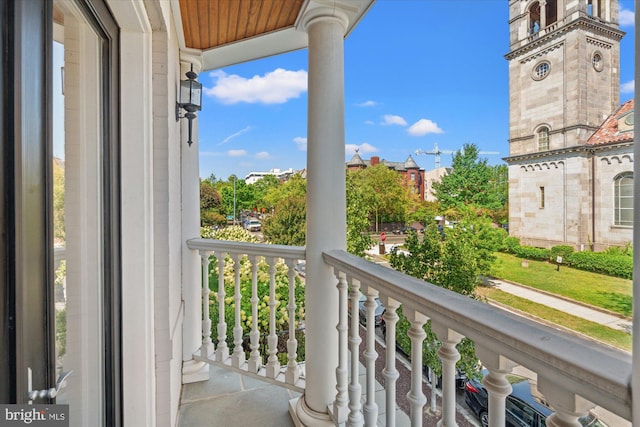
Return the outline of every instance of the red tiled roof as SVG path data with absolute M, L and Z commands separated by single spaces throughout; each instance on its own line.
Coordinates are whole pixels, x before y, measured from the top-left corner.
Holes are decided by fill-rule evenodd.
M 634 100 L 632 99 L 622 104 L 620 108 L 607 118 L 601 126 L 587 141 L 587 145 L 598 145 L 622 142 L 631 142 L 634 138 L 634 126 L 632 121 L 630 125 L 623 126 L 623 131 L 619 131 L 619 120 L 621 117 L 634 110 Z

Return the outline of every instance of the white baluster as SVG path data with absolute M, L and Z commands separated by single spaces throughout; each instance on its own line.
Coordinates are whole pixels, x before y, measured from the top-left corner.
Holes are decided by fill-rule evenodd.
M 296 338 L 295 317 L 296 312 L 295 289 L 295 281 L 294 260 L 290 259 L 285 261 L 288 268 L 288 297 L 289 301 L 287 307 L 288 311 L 289 335 L 287 342 L 287 354 L 288 362 L 285 377 L 286 384 L 294 384 L 299 380 L 300 374 L 300 368 L 297 362 L 297 348 L 298 342 Z
M 551 379 L 538 374 L 538 389 L 544 396 L 549 405 L 557 411 L 546 419 L 546 427 L 581 427 L 582 425 L 578 420 L 579 418 L 587 415 L 590 409 L 592 409 L 595 405 L 581 397 L 565 389 L 557 378 Z
M 442 367 L 442 419 L 438 422 L 438 426 L 456 427 L 457 423 L 455 419 L 456 411 L 456 386 L 455 382 L 456 372 L 456 362 L 461 358 L 456 346 L 462 338 L 462 336 L 444 325 L 432 322 L 432 329 L 436 334 L 442 345 L 438 351 L 438 355 L 441 361 Z
M 381 301 L 386 308 L 383 318 L 386 329 L 385 339 L 386 343 L 386 365 L 382 373 L 385 379 L 385 390 L 386 398 L 385 402 L 386 422 L 386 427 L 395 427 L 396 423 L 396 410 L 397 406 L 396 399 L 396 382 L 399 377 L 399 373 L 396 368 L 396 325 L 399 318 L 396 312 L 399 306 L 398 302 L 390 298 L 381 296 Z
M 240 272 L 241 266 L 240 255 L 236 253 L 231 256 L 234 263 L 234 327 L 233 331 L 234 341 L 234 345 L 232 357 L 232 366 L 238 368 L 244 364 L 245 360 L 245 354 L 242 346 L 243 340 L 243 330 L 241 322 L 241 303 L 242 297 L 241 293 Z
M 426 402 L 426 397 L 423 392 L 422 385 L 422 369 L 423 363 L 422 350 L 423 344 L 426 334 L 423 328 L 428 318 L 420 313 L 412 309 L 407 309 L 405 306 L 404 313 L 411 325 L 408 331 L 408 335 L 411 341 L 411 387 L 407 397 L 410 404 L 411 427 L 422 427 L 423 423 L 423 408 Z
M 226 333 L 227 325 L 225 319 L 225 296 L 226 296 L 224 280 L 224 276 L 225 258 L 227 254 L 223 252 L 217 253 L 216 254 L 218 266 L 218 300 L 219 316 L 217 328 L 218 336 L 218 345 L 215 353 L 217 361 L 223 363 L 229 356 L 229 349 L 226 342 Z
M 202 335 L 203 339 L 200 354 L 202 358 L 208 358 L 213 355 L 214 347 L 211 338 L 211 330 L 212 322 L 210 318 L 209 298 L 210 294 L 209 281 L 209 258 L 212 252 L 200 250 L 199 254 L 201 258 L 202 272 L 202 314 L 203 318 L 202 327 Z
M 485 367 L 489 369 L 489 374 L 481 381 L 488 393 L 488 425 L 495 427 L 505 427 L 505 404 L 506 398 L 512 391 L 512 385 L 507 381 L 506 376 L 517 364 L 507 359 L 481 344 L 476 343 L 475 348 L 476 355 L 482 362 Z
M 262 365 L 262 360 L 259 351 L 259 344 L 260 334 L 258 328 L 258 304 L 259 302 L 257 281 L 258 263 L 259 256 L 253 256 L 251 260 L 251 269 L 252 273 L 251 277 L 252 283 L 251 308 L 252 324 L 250 335 L 250 346 L 251 350 L 250 357 L 248 364 L 248 372 L 257 373 L 260 369 Z
M 349 386 L 349 407 L 348 426 L 363 426 L 363 420 L 361 410 L 361 386 L 359 380 L 359 348 L 361 341 L 359 333 L 359 311 L 360 283 L 354 279 L 350 284 L 349 298 L 351 303 L 350 324 L 350 335 L 349 339 L 351 364 L 351 378 Z
M 367 298 L 364 304 L 366 312 L 366 348 L 364 353 L 364 357 L 366 362 L 366 399 L 363 411 L 364 415 L 365 425 L 370 426 L 376 425 L 378 414 L 378 406 L 375 400 L 375 388 L 376 384 L 375 373 L 375 363 L 378 355 L 375 349 L 375 310 L 377 306 L 375 299 L 377 295 L 377 291 L 370 289 L 367 293 Z
M 333 407 L 333 419 L 336 424 L 341 425 L 345 423 L 348 413 L 348 325 L 347 282 L 343 274 L 335 269 L 335 274 L 338 281 L 337 285 L 339 304 L 339 321 L 336 327 L 338 334 L 339 345 L 338 348 L 338 366 L 336 369 L 336 388 L 337 392 Z
M 275 278 L 276 274 L 275 258 L 268 258 L 270 280 L 269 291 L 269 320 L 268 355 L 266 370 L 266 374 L 267 378 L 274 378 L 280 373 L 280 364 L 277 357 L 277 350 L 278 338 L 276 334 L 276 294 L 275 292 L 276 282 Z

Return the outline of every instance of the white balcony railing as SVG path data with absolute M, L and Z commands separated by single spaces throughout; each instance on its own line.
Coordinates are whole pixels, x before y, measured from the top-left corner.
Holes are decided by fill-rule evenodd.
M 325 263 L 334 269 L 339 297 L 338 345 L 339 351 L 336 373 L 336 396 L 330 410 L 336 425 L 377 425 L 379 415 L 375 397 L 376 365 L 374 314 L 377 296 L 386 308 L 383 316 L 386 326 L 386 364 L 382 372 L 386 398 L 384 414 L 386 425 L 395 426 L 397 372 L 395 362 L 397 309 L 401 307 L 411 326 L 408 332 L 411 343 L 411 387 L 407 396 L 410 406 L 411 425 L 421 426 L 426 398 L 422 391 L 422 347 L 425 336 L 423 326 L 429 320 L 442 345 L 438 352 L 443 367 L 441 425 L 455 425 L 455 365 L 460 356 L 455 346 L 464 336 L 474 341 L 477 356 L 489 373 L 482 382 L 489 393 L 489 426 L 504 426 L 505 398 L 512 390 L 506 376 L 518 364 L 536 373 L 538 388 L 556 411 L 547 421 L 547 426 L 580 426 L 578 419 L 597 405 L 627 420 L 631 419 L 631 355 L 546 326 L 359 258 L 340 250 L 323 253 Z M 188 247 L 200 252 L 203 272 L 203 344 L 198 359 L 247 372 L 298 390 L 304 390 L 304 369 L 296 360 L 297 344 L 293 327 L 296 311 L 293 297 L 295 284 L 293 267 L 305 254 L 305 248 L 194 239 L 188 242 Z M 241 299 L 250 299 L 254 320 L 259 309 L 256 274 L 258 261 L 263 257 L 269 265 L 269 333 L 267 354 L 258 353 L 258 333 L 254 326 L 250 333 L 251 356 L 245 361 L 242 338 L 246 333 L 241 326 L 239 308 Z M 219 318 L 209 319 L 209 256 L 216 255 L 220 273 L 229 260 L 234 263 L 234 310 L 233 349 L 226 345 L 225 298 L 223 276 L 219 276 L 218 296 Z M 288 266 L 289 288 L 289 332 L 286 367 L 280 367 L 277 356 L 277 338 L 275 332 L 275 263 L 280 259 Z M 360 292 L 368 297 L 364 305 L 367 312 L 364 359 L 367 377 L 363 391 L 358 379 L 359 348 L 360 344 L 358 302 Z M 252 265 L 252 295 L 241 295 L 238 274 L 242 255 L 247 255 Z M 218 345 L 214 352 L 210 336 L 212 320 L 218 330 Z
M 295 300 L 296 286 L 294 265 L 305 258 L 305 249 L 301 247 L 270 245 L 203 239 L 192 239 L 187 242 L 189 248 L 198 250 L 202 265 L 202 292 L 203 314 L 202 331 L 203 341 L 199 354 L 194 355 L 195 360 L 222 365 L 281 384 L 298 391 L 304 390 L 304 368 L 298 361 L 298 341 L 295 334 L 304 323 L 304 319 L 298 316 Z M 276 276 L 278 263 L 283 263 L 287 266 L 288 286 L 287 324 L 286 361 L 285 367 L 280 365 L 278 348 L 279 336 L 276 323 L 276 310 L 279 303 L 276 297 Z M 210 300 L 209 271 L 210 260 L 212 255 L 216 257 L 218 274 L 217 298 Z M 269 285 L 267 295 L 260 295 L 258 288 L 258 270 L 261 262 L 268 264 Z M 268 332 L 266 349 L 262 349 L 258 321 L 261 309 L 268 310 Z M 251 291 L 249 295 L 242 295 L 240 273 L 243 263 L 249 263 L 251 270 Z M 227 263 L 232 263 L 233 273 L 233 294 L 230 301 L 226 295 L 224 274 Z M 240 310 L 243 299 L 251 302 L 251 331 L 245 330 L 242 317 L 248 315 Z M 226 310 L 233 310 L 233 341 L 231 349 L 227 343 Z M 209 307 L 211 303 L 217 304 L 218 319 L 211 319 Z M 215 349 L 211 337 L 212 321 L 215 325 L 217 333 L 217 345 Z M 248 333 L 248 352 L 245 338 Z

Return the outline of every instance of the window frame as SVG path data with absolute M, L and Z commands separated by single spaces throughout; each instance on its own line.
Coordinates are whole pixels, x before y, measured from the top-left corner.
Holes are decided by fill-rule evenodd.
M 633 204 L 634 200 L 633 189 L 633 172 L 627 171 L 619 174 L 614 177 L 613 182 L 613 225 L 617 227 L 633 227 L 634 223 L 633 222 L 634 208 Z M 627 180 L 631 182 L 624 185 L 631 187 L 631 195 L 621 195 L 621 184 Z M 622 214 L 624 211 L 632 213 L 630 215 L 631 220 L 622 220 Z M 624 207 L 620 205 L 623 200 L 628 202 L 624 204 L 630 207 Z
M 545 125 L 539 127 L 536 131 L 536 140 L 538 147 L 538 151 L 550 151 L 550 128 Z

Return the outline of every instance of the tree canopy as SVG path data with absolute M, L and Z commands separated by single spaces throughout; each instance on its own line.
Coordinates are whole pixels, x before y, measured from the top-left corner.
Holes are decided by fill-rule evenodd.
M 402 176 L 382 163 L 367 168 L 349 172 L 349 174 L 353 174 L 354 185 L 361 189 L 363 200 L 363 205 L 369 213 L 371 221 L 375 223 L 376 231 L 377 231 L 381 222 L 404 222 L 406 218 L 406 210 L 409 200 L 409 191 L 404 182 Z
M 453 156 L 451 173 L 443 177 L 441 181 L 433 184 L 434 193 L 444 211 L 458 211 L 465 206 L 492 211 L 498 211 L 504 209 L 506 202 L 506 180 L 504 176 L 507 167 L 493 167 L 487 164 L 487 159 L 479 159 L 479 150 L 475 144 L 465 144 L 462 149 L 457 151 Z

